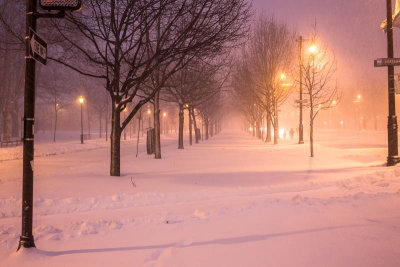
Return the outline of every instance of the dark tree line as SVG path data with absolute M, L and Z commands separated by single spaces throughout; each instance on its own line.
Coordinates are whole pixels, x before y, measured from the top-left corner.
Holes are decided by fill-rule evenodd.
M 49 43 L 48 58 L 73 70 L 89 79 L 97 79 L 109 96 L 111 116 L 111 151 L 110 176 L 120 176 L 120 146 L 121 134 L 133 118 L 147 102 L 153 101 L 155 108 L 155 122 L 159 125 L 159 109 L 157 110 L 160 92 L 171 84 L 174 76 L 181 70 L 185 69 L 192 61 L 212 59 L 228 53 L 242 41 L 248 30 L 247 26 L 250 16 L 250 4 L 244 0 L 99 0 L 86 0 L 82 11 L 75 13 L 67 13 L 65 19 L 46 20 L 46 23 L 39 21 L 38 31 Z M 0 32 L 5 38 L 1 45 L 1 51 L 11 57 L 9 50 L 12 43 L 14 50 L 22 54 L 24 2 L 19 0 L 14 3 L 20 8 L 20 17 L 15 18 L 18 23 L 13 22 L 14 17 L 6 12 L 14 2 L 1 5 L 0 21 L 3 27 Z M 49 89 L 54 109 L 54 121 L 57 117 L 57 105 L 61 94 L 53 89 Z M 7 113 L 9 102 L 5 104 L 0 102 L 3 122 L 8 122 Z M 42 85 L 47 88 L 58 86 L 54 83 L 45 80 Z M 1 95 L 7 94 L 7 86 L 1 83 Z M 129 104 L 130 107 L 121 121 L 121 114 Z M 195 120 L 194 104 L 189 117 Z M 104 107 L 96 107 L 100 114 L 104 113 Z M 3 59 L 0 64 L 13 64 Z M 11 70 L 13 66 L 7 66 L 1 70 Z M 54 123 L 54 140 L 56 129 L 56 123 Z M 98 82 L 93 82 L 99 91 Z M 19 71 L 12 71 L 13 75 L 17 75 Z M 9 77 L 8 73 L 0 75 Z M 21 81 L 16 77 L 14 81 Z M 17 88 L 16 84 L 10 87 Z M 21 29 L 14 26 L 19 25 Z

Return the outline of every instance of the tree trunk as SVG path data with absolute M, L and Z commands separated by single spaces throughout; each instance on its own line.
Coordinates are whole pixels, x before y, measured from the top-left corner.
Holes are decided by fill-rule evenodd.
M 279 140 L 279 131 L 278 116 L 276 115 L 274 115 L 274 145 L 278 144 Z
M 11 104 L 7 101 L 5 110 L 3 114 L 3 140 L 7 141 L 11 140 L 11 108 Z
M 12 137 L 18 138 L 19 136 L 19 125 L 18 112 L 17 107 L 16 106 L 12 111 Z
M 196 133 L 197 129 L 197 124 L 195 114 L 194 109 L 192 109 L 193 125 L 194 125 L 195 133 L 195 143 L 198 144 L 199 142 L 199 135 L 198 137 Z
M 112 128 L 111 129 L 111 153 L 110 174 L 112 176 L 120 176 L 120 143 L 121 137 L 120 116 L 120 110 L 115 108 L 115 103 L 113 100 L 112 120 L 111 124 Z
M 55 103 L 55 107 L 54 114 L 55 115 L 54 122 L 54 127 L 53 138 L 53 142 L 56 142 L 56 134 L 57 126 L 58 112 L 56 104 Z
M 214 133 L 214 126 L 213 128 L 214 125 L 212 121 L 209 126 L 210 126 L 210 136 L 213 137 Z
M 108 141 L 108 114 L 106 114 L 105 119 L 105 129 L 106 141 Z
M 274 145 L 278 144 L 279 138 L 279 130 L 278 113 L 278 107 L 277 102 L 275 99 L 274 108 Z
M 271 125 L 272 125 L 270 116 L 268 114 L 267 117 L 267 125 L 266 129 L 267 127 L 266 134 L 266 142 L 271 142 L 272 139 L 271 134 Z
M 208 140 L 209 138 L 209 120 L 207 116 L 205 119 L 205 140 Z
M 188 108 L 189 120 L 189 142 L 191 146 L 192 144 L 192 120 L 191 111 L 191 107 Z
M 257 138 L 260 139 L 262 138 L 261 133 L 261 126 L 259 125 L 261 125 L 259 121 L 256 122 L 257 134 Z
M 313 108 L 311 103 L 310 112 L 310 156 L 313 157 L 314 157 L 313 140 L 313 119 L 314 121 L 313 116 Z
M 137 137 L 136 152 L 136 157 L 138 157 L 138 147 L 139 143 L 140 129 L 140 122 L 142 115 L 142 110 L 141 108 L 139 112 L 138 123 L 138 128 Z
M 154 122 L 155 136 L 154 140 L 155 144 L 155 158 L 157 159 L 161 159 L 161 151 L 160 132 L 160 118 L 159 99 L 159 92 L 157 92 L 154 97 Z
M 183 106 L 181 103 L 179 106 L 179 134 L 178 149 L 184 149 L 183 142 L 183 138 L 184 120 L 184 113 Z
M 99 138 L 102 138 L 102 118 L 103 114 L 100 110 L 99 115 Z

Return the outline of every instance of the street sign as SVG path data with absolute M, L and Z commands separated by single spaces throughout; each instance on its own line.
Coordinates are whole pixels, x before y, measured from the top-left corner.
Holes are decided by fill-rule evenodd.
M 305 99 L 301 100 L 297 99 L 296 98 L 295 103 L 301 104 L 300 103 L 306 104 L 310 101 L 307 99 Z
M 378 67 L 393 66 L 400 66 L 400 58 L 379 58 L 375 60 L 374 61 L 374 67 Z
M 73 11 L 77 11 L 81 9 L 82 0 L 40 0 L 40 6 L 42 9 L 49 10 L 54 10 Z
M 33 58 L 35 60 L 43 64 L 44 65 L 46 65 L 47 61 L 47 43 L 30 28 L 29 31 L 29 56 Z

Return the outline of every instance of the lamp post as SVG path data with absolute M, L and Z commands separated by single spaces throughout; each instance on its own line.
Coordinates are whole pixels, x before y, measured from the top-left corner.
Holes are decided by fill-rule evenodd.
M 352 102 L 355 103 L 355 122 L 357 130 L 360 130 L 361 129 L 360 124 L 360 117 L 359 112 L 360 114 L 359 108 L 360 110 L 359 104 L 361 101 L 361 94 L 357 94 L 356 98 L 357 99 Z
M 391 166 L 395 165 L 400 162 L 400 159 L 398 155 L 398 128 L 396 112 L 395 105 L 395 99 L 394 76 L 394 66 L 388 66 L 388 107 L 389 111 L 388 120 L 388 149 L 387 166 Z M 386 0 L 387 8 L 387 50 L 388 58 L 394 58 L 393 40 L 392 15 L 392 0 Z
M 166 112 L 163 112 L 163 133 L 165 134 L 166 133 L 165 122 L 167 114 Z
M 303 105 L 302 78 L 302 71 L 303 51 L 303 41 L 307 41 L 311 39 L 304 39 L 303 36 L 299 36 L 299 41 L 298 39 L 299 45 L 299 81 L 300 79 L 299 86 L 299 92 L 300 90 L 299 99 L 299 106 L 300 110 L 299 115 L 299 144 L 304 144 L 304 136 L 303 131 L 304 133 L 303 124 Z M 317 53 L 317 49 L 315 45 L 311 45 L 309 48 L 309 52 L 313 54 Z
M 148 128 L 152 127 L 151 126 L 151 110 L 152 109 L 148 108 L 147 113 L 149 115 L 148 120 Z
M 83 133 L 83 107 L 84 99 L 82 95 L 81 97 L 80 95 L 79 100 L 81 111 L 81 132 L 80 136 L 81 144 L 85 143 L 84 142 Z

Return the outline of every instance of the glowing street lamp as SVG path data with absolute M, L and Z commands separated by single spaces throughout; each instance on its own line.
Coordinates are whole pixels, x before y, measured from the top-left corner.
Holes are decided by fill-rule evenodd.
M 166 121 L 165 123 L 166 120 L 167 114 L 166 112 L 163 112 L 163 132 L 165 135 L 166 131 L 165 125 Z
M 83 132 L 83 106 L 84 100 L 83 96 L 80 96 L 78 100 L 80 104 L 81 108 L 81 133 L 80 137 L 81 143 L 82 144 L 84 143 Z
M 356 125 L 359 131 L 361 129 L 360 120 L 360 108 L 358 103 L 360 103 L 362 98 L 361 94 L 357 94 L 356 98 L 357 99 L 352 102 L 355 103 L 356 103 L 355 109 L 356 109 L 355 115 L 356 117 Z
M 308 49 L 310 53 L 310 54 L 315 55 L 317 52 L 317 47 L 314 45 L 316 44 L 312 44 Z
M 299 88 L 299 110 L 300 108 L 299 117 L 299 144 L 304 144 L 303 135 L 303 92 L 302 88 L 303 82 L 302 74 L 303 70 L 303 42 L 306 41 L 311 41 L 312 45 L 308 47 L 309 52 L 311 53 L 313 57 L 313 62 L 314 60 L 314 56 L 317 52 L 317 48 L 314 43 L 313 45 L 314 40 L 312 39 L 305 39 L 300 35 L 298 40 L 299 44 L 299 81 L 300 79 Z
M 148 128 L 152 127 L 151 126 L 151 115 L 150 117 L 151 113 L 152 113 L 150 108 L 147 109 L 147 114 L 149 115 L 148 122 Z

